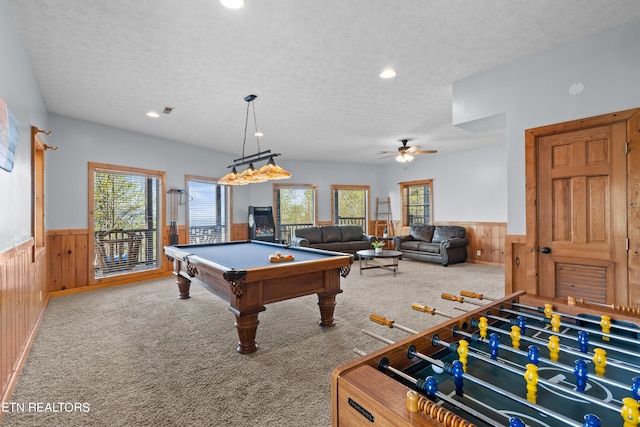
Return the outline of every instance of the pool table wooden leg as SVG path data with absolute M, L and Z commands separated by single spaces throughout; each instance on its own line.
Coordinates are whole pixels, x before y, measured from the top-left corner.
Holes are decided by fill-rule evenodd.
M 325 327 L 330 327 L 334 326 L 334 321 L 333 317 L 334 313 L 334 309 L 336 304 L 335 300 L 336 294 L 318 294 L 318 305 L 320 310 L 321 318 L 318 325 Z
M 249 314 L 241 316 L 235 314 L 236 320 L 235 326 L 239 337 L 239 343 L 237 349 L 239 353 L 243 354 L 254 353 L 257 349 L 257 345 L 255 340 L 257 329 L 259 323 L 258 318 L 258 313 L 253 314 Z
M 186 299 L 190 298 L 190 287 L 191 281 L 188 279 L 178 274 L 177 277 L 177 283 L 179 290 L 179 299 Z

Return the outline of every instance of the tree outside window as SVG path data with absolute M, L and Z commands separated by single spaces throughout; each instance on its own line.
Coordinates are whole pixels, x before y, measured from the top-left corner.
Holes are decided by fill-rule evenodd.
M 139 169 L 89 163 L 90 187 L 89 191 L 91 208 L 89 214 L 90 234 L 95 243 L 91 245 L 92 262 L 90 266 L 95 280 L 116 274 L 127 274 L 160 268 L 161 262 L 163 203 L 164 173 Z M 127 256 L 126 262 L 122 261 Z
M 433 199 L 432 180 L 423 180 L 419 181 L 415 181 L 400 183 L 402 197 L 403 219 L 403 225 L 406 226 L 417 223 L 431 224 L 433 220 Z
M 274 184 L 275 200 L 275 217 L 278 234 L 277 238 L 285 240 L 289 243 L 294 234 L 294 229 L 312 226 L 316 223 L 317 209 L 317 186 L 309 184 Z
M 369 186 L 348 186 L 332 185 L 332 214 L 334 225 L 360 225 L 366 233 L 368 221 Z

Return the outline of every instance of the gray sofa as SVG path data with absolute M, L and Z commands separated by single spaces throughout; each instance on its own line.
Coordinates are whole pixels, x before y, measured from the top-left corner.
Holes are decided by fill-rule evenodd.
M 354 254 L 360 250 L 373 249 L 372 243 L 376 237 L 364 234 L 362 226 L 353 225 L 345 225 L 343 226 L 318 226 L 305 228 L 295 229 L 291 244 L 295 246 L 305 247 Z
M 451 264 L 463 262 L 467 259 L 467 247 L 469 243 L 464 227 L 458 226 L 438 226 L 423 224 L 411 224 L 409 235 L 400 235 L 394 237 L 395 250 L 403 252 L 403 258 L 440 263 L 445 267 Z

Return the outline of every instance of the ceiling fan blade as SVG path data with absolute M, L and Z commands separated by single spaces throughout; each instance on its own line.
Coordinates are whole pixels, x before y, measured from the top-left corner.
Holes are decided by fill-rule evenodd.
M 420 147 L 421 146 L 415 145 L 417 146 L 411 146 L 404 150 L 403 151 L 410 153 L 414 153 L 418 151 Z
M 380 157 L 378 158 L 380 159 L 384 159 L 394 157 L 398 154 L 396 153 L 391 153 L 391 154 Z M 386 154 L 384 153 L 378 153 L 381 154 Z
M 433 154 L 437 153 L 437 150 L 423 150 L 421 151 L 415 151 L 410 154 L 414 154 L 419 155 L 422 154 Z
M 396 152 L 394 151 L 378 151 L 377 155 L 378 154 L 396 154 Z

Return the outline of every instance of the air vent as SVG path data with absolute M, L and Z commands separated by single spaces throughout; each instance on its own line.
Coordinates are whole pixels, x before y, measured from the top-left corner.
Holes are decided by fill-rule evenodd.
M 173 108 L 171 107 L 165 107 L 163 111 L 164 114 L 170 114 L 172 112 Z

